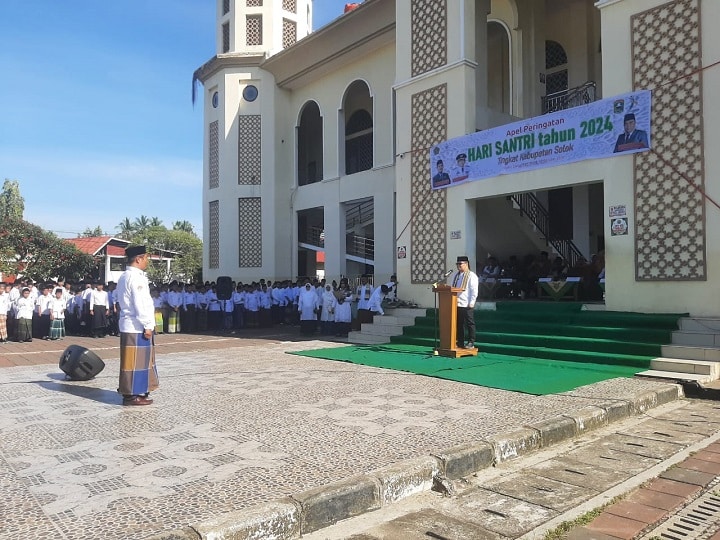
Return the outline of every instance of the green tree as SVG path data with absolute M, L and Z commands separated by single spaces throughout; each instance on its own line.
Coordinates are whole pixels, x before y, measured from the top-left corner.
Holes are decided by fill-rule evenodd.
M 142 215 L 135 219 L 133 224 L 135 229 L 136 233 L 143 233 L 150 225 L 150 220 L 146 215 Z
M 188 282 L 200 280 L 202 271 L 202 241 L 195 235 L 186 231 L 170 230 L 163 227 L 151 227 L 146 230 L 145 240 L 150 251 L 164 250 L 175 252 L 175 257 L 168 272 L 164 261 L 153 262 L 148 267 L 147 272 L 150 279 L 157 283 L 175 280 Z
M 98 226 L 93 229 L 86 227 L 86 228 L 80 235 L 80 237 L 94 237 L 105 236 L 101 226 L 98 225 Z
M 173 224 L 173 230 L 178 230 L 183 231 L 194 234 L 194 230 L 193 226 L 190 222 L 186 220 L 176 221 Z
M 142 244 L 147 245 L 149 251 L 158 253 L 162 250 L 172 252 L 174 257 L 169 270 L 165 261 L 152 261 L 147 270 L 148 278 L 157 283 L 166 283 L 173 280 L 186 281 L 200 280 L 202 272 L 202 242 L 192 230 L 192 224 L 186 221 L 174 221 L 172 230 L 167 229 L 158 217 L 147 218 L 144 214 L 132 220 L 126 217 L 117 228 L 121 231 L 118 236 L 135 244 Z
M 19 275 L 41 281 L 52 279 L 58 277 L 69 279 L 77 279 L 85 277 L 95 267 L 95 262 L 92 257 L 79 251 L 75 246 L 61 239 L 52 233 L 21 219 L 10 219 L 8 227 L 0 228 L 0 269 L 4 273 Z
M 16 180 L 5 179 L 3 186 L 2 192 L 0 192 L 0 219 L 4 220 L 22 220 L 24 213 L 24 200 L 20 193 L 19 182 Z
M 116 228 L 120 231 L 117 237 L 128 240 L 134 235 L 135 231 L 134 223 L 127 217 L 125 217 Z

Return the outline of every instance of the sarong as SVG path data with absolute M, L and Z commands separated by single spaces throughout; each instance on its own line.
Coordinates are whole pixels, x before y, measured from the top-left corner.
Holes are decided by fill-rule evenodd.
M 271 313 L 270 309 L 265 308 L 261 308 L 259 314 L 259 326 L 263 328 L 271 327 L 272 325 Z
M 170 309 L 168 316 L 168 328 L 167 332 L 170 334 L 180 332 L 180 325 L 179 314 L 174 309 Z
M 44 338 L 49 337 L 50 325 L 51 320 L 49 314 L 43 314 L 36 318 L 37 336 L 35 337 Z
M 145 339 L 141 333 L 126 333 L 120 332 L 120 371 L 118 392 L 125 396 L 144 395 L 158 388 L 159 384 L 157 369 L 155 361 L 154 336 L 150 339 Z
M 181 322 L 182 331 L 186 333 L 190 333 L 195 332 L 196 328 L 196 305 L 186 305 L 186 311 L 184 311 L 184 316 L 185 322 Z
M 208 321 L 207 310 L 202 308 L 197 311 L 197 325 L 198 331 L 206 331 L 208 327 Z
M 26 341 L 32 339 L 32 319 L 20 318 L 17 321 L 17 326 L 16 341 Z
M 107 311 L 106 306 L 102 305 L 92 305 L 93 313 L 91 321 L 91 327 L 93 332 L 96 333 L 100 331 L 104 332 L 108 324 Z
M 5 314 L 0 314 L 0 340 L 7 340 L 8 338 L 7 323 L 7 315 Z
M 163 317 L 163 310 L 160 308 L 155 308 L 155 332 L 159 334 L 163 333 L 163 324 L 164 326 Z
M 49 336 L 50 339 L 57 339 L 64 338 L 66 334 L 65 331 L 64 319 L 60 319 L 56 318 L 51 321 Z

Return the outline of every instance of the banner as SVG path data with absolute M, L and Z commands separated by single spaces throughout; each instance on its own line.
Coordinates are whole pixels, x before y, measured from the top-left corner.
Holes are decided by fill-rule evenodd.
M 471 181 L 591 159 L 611 157 L 619 153 L 633 153 L 647 151 L 650 146 L 651 91 L 643 90 L 602 100 L 452 139 L 430 148 L 431 184 L 433 189 L 441 189 Z

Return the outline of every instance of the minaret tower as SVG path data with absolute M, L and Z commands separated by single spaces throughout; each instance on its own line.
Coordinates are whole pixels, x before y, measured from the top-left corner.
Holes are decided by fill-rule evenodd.
M 233 53 L 263 54 L 271 56 L 290 46 L 310 33 L 312 22 L 312 0 L 218 0 L 218 16 L 217 49 L 218 54 Z
M 287 99 L 286 91 L 277 87 L 273 75 L 260 67 L 263 61 L 289 47 L 310 33 L 312 22 L 312 0 L 217 0 L 216 56 L 196 71 L 195 76 L 204 85 L 204 110 L 205 136 L 204 149 L 203 218 L 204 244 L 203 271 L 206 280 L 226 275 L 246 282 L 263 278 L 290 277 L 289 254 L 291 250 L 291 232 L 286 232 L 291 179 L 276 173 L 278 160 L 287 155 L 290 136 L 278 131 L 277 113 L 284 110 Z

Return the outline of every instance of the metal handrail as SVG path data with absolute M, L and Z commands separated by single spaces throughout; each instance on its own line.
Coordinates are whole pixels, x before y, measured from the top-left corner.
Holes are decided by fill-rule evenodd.
M 577 87 L 546 95 L 542 97 L 542 113 L 544 114 L 566 109 L 590 103 L 596 100 L 596 83 L 593 81 L 589 81 Z
M 550 218 L 549 213 L 533 193 L 527 192 L 526 193 L 512 194 L 509 198 L 517 204 L 520 209 L 521 213 L 527 215 L 528 219 L 533 223 L 545 238 L 547 243 L 552 246 L 555 250 L 570 266 L 574 266 L 579 259 L 585 257 L 582 253 L 572 241 L 567 239 L 551 239 L 549 234 Z
M 364 237 L 351 233 L 346 235 L 346 252 L 347 254 L 363 258 L 369 260 L 374 260 L 374 238 Z
M 374 238 L 360 236 L 349 232 L 346 236 L 346 253 L 350 255 L 356 256 L 370 261 L 374 260 Z M 300 231 L 299 232 L 299 241 L 320 248 L 324 248 L 325 234 L 323 228 L 312 226 Z
M 351 230 L 357 225 L 366 223 L 374 218 L 374 202 L 372 198 L 361 202 L 357 204 L 349 205 L 346 211 L 346 230 Z

